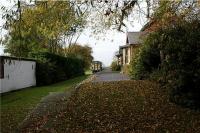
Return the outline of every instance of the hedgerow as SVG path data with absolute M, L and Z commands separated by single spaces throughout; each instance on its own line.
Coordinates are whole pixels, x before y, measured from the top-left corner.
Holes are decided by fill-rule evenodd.
M 69 57 L 65 57 L 50 53 L 46 52 L 38 52 L 34 53 L 31 53 L 30 56 L 31 57 L 36 59 L 37 60 L 36 69 L 36 75 L 37 85 L 45 85 L 54 83 L 68 79 L 76 76 L 83 75 L 84 73 L 84 71 L 83 60 L 77 58 Z

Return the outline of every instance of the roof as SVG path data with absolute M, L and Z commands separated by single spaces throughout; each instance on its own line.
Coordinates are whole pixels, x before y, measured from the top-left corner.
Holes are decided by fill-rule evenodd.
M 140 31 L 144 31 L 148 28 L 153 24 L 153 21 L 149 21 L 151 22 L 148 22 L 144 25 Z
M 120 49 L 126 48 L 130 46 L 129 44 L 125 44 L 127 45 L 120 46 Z
M 103 62 L 97 61 L 92 61 L 92 63 L 101 63 Z
M 119 49 L 119 51 L 115 52 L 115 56 L 119 57 L 120 55 L 121 57 L 122 53 Z
M 131 44 L 138 44 L 142 43 L 142 41 L 140 37 L 142 33 L 143 32 L 127 32 L 127 42 L 126 43 L 130 45 Z
M 37 61 L 35 59 L 25 58 L 18 57 L 6 56 L 0 56 L 1 59 L 7 59 L 18 60 L 31 61 Z
M 126 48 L 130 46 L 131 45 L 135 45 L 133 44 L 137 45 L 142 43 L 141 35 L 143 35 L 143 32 L 127 32 L 126 45 L 120 46 L 120 49 Z

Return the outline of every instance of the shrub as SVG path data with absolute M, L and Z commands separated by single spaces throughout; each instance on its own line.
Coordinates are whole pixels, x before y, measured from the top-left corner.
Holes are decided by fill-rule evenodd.
M 158 46 L 155 41 L 151 41 L 154 40 L 155 36 L 159 36 L 156 34 L 150 34 L 146 39 L 144 43 L 141 48 L 139 48 L 136 52 L 135 56 L 131 62 L 131 70 L 130 72 L 133 79 L 144 79 L 149 78 L 151 73 L 155 70 L 158 69 L 160 62 L 160 53 L 158 47 Z
M 112 72 L 113 71 L 120 71 L 121 70 L 121 66 L 117 64 L 117 61 L 113 61 L 111 65 Z
M 46 52 L 39 52 L 35 53 L 31 53 L 30 56 L 31 57 L 37 59 L 36 72 L 37 85 L 45 85 L 58 82 L 67 79 L 84 74 L 83 61 L 80 59 L 75 58 L 71 57 L 65 57 L 61 56 Z
M 121 68 L 123 73 L 127 75 L 130 75 L 130 65 L 126 64 L 125 65 L 124 64 L 122 68 Z
M 166 29 L 162 29 L 158 31 L 162 37 L 163 38 L 160 38 L 161 49 L 163 49 L 165 56 L 165 61 L 162 66 L 162 70 L 166 73 L 165 78 L 166 79 L 168 83 L 166 84 L 169 85 L 172 89 L 172 99 L 173 101 L 186 106 L 191 106 L 195 105 L 200 106 L 200 87 L 199 89 L 200 83 L 200 43 L 199 39 L 200 35 L 200 22 L 198 21 L 186 22 L 184 21 L 181 23 Z
M 131 74 L 134 79 L 144 79 L 148 78 L 155 79 L 162 82 L 171 92 L 171 100 L 179 104 L 190 107 L 200 107 L 200 47 L 200 43 L 199 39 L 200 35 L 200 22 L 195 20 L 191 21 L 186 21 L 182 20 L 181 22 L 177 23 L 165 28 L 161 28 L 147 37 L 143 45 L 138 52 L 135 59 L 131 64 L 132 69 Z M 160 51 L 162 51 L 163 61 L 160 60 L 161 54 L 160 56 Z

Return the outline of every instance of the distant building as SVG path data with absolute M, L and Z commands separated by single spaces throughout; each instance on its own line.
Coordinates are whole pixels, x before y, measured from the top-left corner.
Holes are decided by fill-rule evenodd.
M 122 66 L 127 65 L 129 65 L 131 61 L 134 57 L 137 49 L 141 46 L 143 39 L 147 34 L 153 31 L 155 31 L 158 26 L 158 23 L 155 21 L 152 20 L 145 25 L 143 27 L 140 32 L 127 32 L 126 39 L 126 44 L 119 47 L 119 51 L 114 55 L 117 57 L 118 65 Z
M 9 92 L 9 91 L 16 90 L 36 85 L 36 61 L 31 59 L 20 58 L 5 56 L 0 56 L 0 93 Z
M 139 47 L 142 42 L 141 36 L 142 38 L 142 32 L 127 32 L 126 43 L 125 45 L 119 47 L 119 51 L 117 55 L 116 53 L 116 57 L 118 58 L 118 64 L 124 66 L 122 65 L 130 64 L 131 60 L 134 55 L 135 50 Z
M 102 62 L 98 61 L 93 61 L 91 67 L 93 73 L 97 72 L 102 71 Z

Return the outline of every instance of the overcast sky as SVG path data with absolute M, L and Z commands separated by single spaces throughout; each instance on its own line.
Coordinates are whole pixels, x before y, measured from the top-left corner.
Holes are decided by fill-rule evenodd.
M 102 61 L 105 66 L 109 66 L 111 63 L 113 59 L 114 54 L 119 48 L 119 46 L 124 45 L 125 45 L 126 39 L 126 33 L 119 32 L 114 30 L 112 31 L 110 31 L 112 30 L 106 31 L 106 33 L 102 35 L 102 33 L 97 40 L 97 36 L 99 35 L 93 36 L 91 31 L 88 27 L 88 29 L 85 29 L 79 38 L 77 42 L 82 45 L 84 45 L 86 44 L 92 47 L 94 60 L 97 60 Z M 135 20 L 132 23 L 132 25 L 129 24 L 127 29 L 125 30 L 128 31 L 139 31 L 145 23 L 146 19 L 143 17 L 138 18 L 137 14 L 136 16 L 131 16 L 131 20 Z M 9 7 L 13 6 L 14 0 L 0 0 L 0 6 L 4 6 Z M 0 46 L 0 55 L 3 54 L 3 46 Z M 7 32 L 5 31 L 0 31 L 1 33 L 1 37 Z M 2 26 L 3 22 L 3 21 L 0 17 L 0 26 Z M 145 7 L 145 4 L 142 6 Z M 2 11 L 0 14 L 1 14 L 2 17 Z

